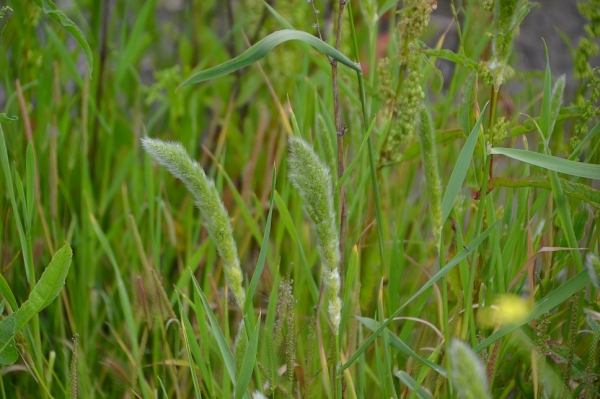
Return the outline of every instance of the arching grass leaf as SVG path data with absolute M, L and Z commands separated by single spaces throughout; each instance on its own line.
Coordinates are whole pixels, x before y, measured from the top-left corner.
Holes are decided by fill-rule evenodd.
M 574 176 L 598 180 L 600 180 L 600 165 L 595 165 L 573 161 L 549 155 L 524 150 L 496 147 L 491 148 L 491 154 L 498 155 L 504 155 L 514 159 L 534 165 L 549 170 Z
M 65 282 L 70 267 L 73 251 L 67 242 L 63 247 L 56 252 L 47 268 L 46 268 L 41 277 L 30 294 L 28 300 L 24 302 L 15 315 L 15 334 L 19 332 L 31 318 L 45 308 L 57 297 Z
M 83 33 L 79 27 L 61 11 L 58 8 L 51 0 L 34 0 L 35 3 L 42 9 L 45 14 L 47 14 L 62 25 L 76 40 L 84 52 L 89 70 L 89 76 L 92 77 L 93 67 L 93 57 L 91 49 Z
M 322 53 L 351 68 L 362 74 L 361 66 L 353 62 L 343 54 L 318 38 L 308 33 L 295 30 L 286 29 L 278 31 L 272 33 L 255 44 L 239 56 L 232 59 L 212 68 L 196 73 L 182 83 L 179 87 L 201 82 L 228 74 L 252 64 L 267 56 L 270 51 L 281 43 L 292 40 L 297 40 L 310 45 Z

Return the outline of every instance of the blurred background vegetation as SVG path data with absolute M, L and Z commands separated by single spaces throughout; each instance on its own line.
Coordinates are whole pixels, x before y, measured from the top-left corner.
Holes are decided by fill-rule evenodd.
M 231 59 L 273 31 L 284 28 L 262 1 L 106 0 L 56 1 L 7 0 L 0 23 L 0 112 L 5 114 L 2 123 L 12 175 L 25 182 L 19 205 L 25 209 L 25 241 L 20 241 L 4 175 L 0 182 L 0 271 L 20 304 L 33 288 L 24 273 L 23 256 L 30 256 L 37 277 L 66 240 L 74 249 L 73 264 L 61 297 L 39 315 L 39 331 L 29 327 L 19 342 L 22 358 L 2 371 L 0 394 L 2 398 L 52 397 L 113 398 L 190 397 L 199 390 L 207 397 L 230 397 L 233 390 L 190 276 L 195 274 L 232 347 L 242 315 L 225 287 L 220 260 L 183 185 L 154 165 L 141 149 L 140 138 L 146 136 L 181 142 L 215 181 L 231 217 L 243 271 L 252 277 L 265 232 L 274 168 L 278 198 L 266 264 L 254 302 L 256 314 L 268 315 L 261 338 L 252 388 L 274 396 L 333 397 L 331 343 L 325 313 L 313 324 L 320 280 L 318 253 L 298 197 L 286 176 L 287 135 L 291 133 L 289 110 L 293 108 L 300 132 L 335 172 L 336 168 L 331 66 L 325 56 L 294 42 L 278 46 L 259 64 L 202 84 L 177 88 L 191 74 Z M 397 30 L 402 2 L 364 0 L 351 3 L 360 51 L 354 50 L 348 13 L 343 16 L 341 52 L 360 62 L 365 72 L 368 110 L 376 120 L 372 136 L 376 143 L 379 192 L 373 192 L 367 151 L 359 152 L 365 133 L 355 74 L 340 66 L 340 114 L 346 129 L 343 151 L 346 164 L 358 160 L 345 185 L 348 214 L 344 263 L 357 262 L 357 277 L 349 288 L 353 298 L 344 312 L 381 321 L 399 307 L 441 267 L 497 219 L 501 225 L 475 256 L 448 275 L 443 289 L 436 285 L 404 309 L 406 320 L 390 325 L 390 331 L 421 357 L 447 367 L 440 330 L 476 345 L 496 329 L 474 325 L 473 309 L 462 319 L 467 304 L 491 304 L 496 295 L 509 292 L 539 301 L 574 275 L 572 251 L 545 252 L 535 259 L 535 282 L 528 283 L 519 272 L 542 247 L 571 247 L 550 195 L 550 182 L 544 169 L 495 157 L 495 182 L 478 221 L 479 197 L 485 174 L 485 138 L 479 140 L 460 195 L 444 229 L 441 253 L 432 233 L 417 137 L 409 135 L 388 159 L 382 147 L 391 124 L 388 102 L 402 77 L 398 59 Z M 589 0 L 589 10 L 568 1 L 542 1 L 523 22 L 511 60 L 514 74 L 499 92 L 494 114 L 505 121 L 483 119 L 483 130 L 503 129 L 500 146 L 541 150 L 541 139 L 534 126 L 543 110 L 545 58 L 542 36 L 546 39 L 553 78 L 566 73 L 565 101 L 550 146 L 553 155 L 598 165 L 598 135 L 584 141 L 597 120 L 598 80 L 598 4 Z M 587 327 L 583 308 L 599 311 L 594 288 L 570 301 L 561 301 L 554 313 L 544 313 L 542 324 L 529 326 L 524 338 L 506 339 L 482 352 L 493 397 L 531 397 L 538 394 L 539 366 L 528 351 L 534 346 L 556 380 L 577 392 L 597 384 L 595 353 L 587 353 L 598 335 L 582 333 Z M 420 83 L 435 124 L 442 187 L 447 184 L 460 151 L 485 103 L 491 99 L 490 86 L 471 69 L 428 54 Z M 378 340 L 345 375 L 343 390 L 350 397 L 407 397 L 415 392 L 393 375 L 403 369 L 435 396 L 455 396 L 443 378 L 385 339 Z M 489 59 L 492 16 L 477 0 L 439 2 L 422 41 L 432 48 L 448 48 L 476 64 Z M 560 176 L 582 186 L 567 193 L 568 212 L 579 247 L 598 253 L 599 181 Z M 304 0 L 267 1 L 293 28 L 316 34 L 314 8 Z M 193 368 L 200 376 L 200 388 L 195 388 L 181 326 L 188 318 L 210 375 Z M 333 46 L 338 1 L 315 1 L 321 32 Z M 370 330 L 351 318 L 342 341 L 344 362 L 359 346 Z M 294 357 L 294 372 L 269 378 L 266 369 L 278 369 Z M 497 267 L 505 267 L 507 288 L 499 293 L 494 276 Z M 476 270 L 469 301 L 464 296 L 470 266 Z M 379 196 L 384 214 L 379 235 L 374 198 Z M 60 15 L 67 17 L 81 30 L 79 35 Z M 33 166 L 35 178 L 32 185 L 25 179 Z M 27 164 L 27 151 L 32 151 L 34 162 Z

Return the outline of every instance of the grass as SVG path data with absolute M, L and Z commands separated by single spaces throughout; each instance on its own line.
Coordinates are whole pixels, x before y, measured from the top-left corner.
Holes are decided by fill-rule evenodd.
M 553 75 L 549 66 L 542 74 L 515 69 L 512 42 L 531 5 L 528 1 L 496 0 L 488 11 L 476 0 L 453 1 L 459 46 L 451 51 L 442 47 L 446 39 L 425 26 L 433 4 L 425 0 L 349 2 L 342 7 L 324 2 L 205 1 L 184 3 L 79 1 L 72 4 L 10 1 L 0 14 L 0 162 L 1 268 L 0 289 L 0 398 L 53 398 L 324 397 L 339 398 L 596 397 L 598 393 L 598 290 L 600 143 L 598 112 L 600 75 L 588 62 L 597 30 L 597 0 L 583 2 L 579 9 L 589 22 L 585 39 L 574 48 L 576 92 L 573 100 L 564 97 L 566 79 Z M 145 153 L 142 138 L 179 142 L 206 175 L 206 190 L 195 190 L 193 165 L 183 184 Z M 396 33 L 382 53 L 376 52 L 377 32 L 387 22 Z M 455 65 L 443 82 L 437 67 L 443 58 Z M 201 202 L 208 191 L 221 197 Z M 226 213 L 212 213 L 221 200 Z

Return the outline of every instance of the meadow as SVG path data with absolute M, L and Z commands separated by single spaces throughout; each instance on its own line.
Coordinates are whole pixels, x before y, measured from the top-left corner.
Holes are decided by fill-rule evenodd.
M 519 70 L 513 44 L 535 3 L 524 0 L 451 0 L 452 16 L 440 30 L 429 24 L 436 0 L 230 1 L 7 0 L 0 10 L 0 398 L 590 398 L 599 397 L 600 276 L 600 69 L 594 65 L 600 34 L 600 1 L 584 0 L 576 4 L 585 21 L 585 35 L 570 43 L 571 54 L 546 53 L 545 71 Z M 554 57 L 572 58 L 572 76 L 554 74 L 548 61 Z M 457 47 L 446 45 L 452 35 Z

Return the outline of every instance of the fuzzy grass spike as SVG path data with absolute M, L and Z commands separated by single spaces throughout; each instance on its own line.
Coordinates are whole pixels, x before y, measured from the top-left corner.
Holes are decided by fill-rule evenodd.
M 438 165 L 435 136 L 435 132 L 431 118 L 426 108 L 422 106 L 421 110 L 419 130 L 421 149 L 426 186 L 426 190 L 430 208 L 433 227 L 433 232 L 436 243 L 439 247 L 442 225 L 442 211 L 441 207 L 442 197 L 441 181 L 440 181 Z
M 492 399 L 488 391 L 485 371 L 483 366 L 477 356 L 469 346 L 460 340 L 453 339 L 450 349 L 450 355 L 452 367 L 451 377 L 458 393 L 458 397 L 462 399 Z
M 303 207 L 307 215 L 314 225 L 320 257 L 324 267 L 324 274 L 323 278 L 327 289 L 326 294 L 329 304 L 328 310 L 334 332 L 337 336 L 341 319 L 341 302 L 339 297 L 340 285 L 340 278 L 338 268 L 340 262 L 339 241 L 339 235 L 336 225 L 330 171 L 326 165 L 321 161 L 309 144 L 299 137 L 290 137 L 289 177 L 292 183 L 298 190 L 303 201 Z
M 157 139 L 143 138 L 142 143 L 145 150 L 160 164 L 165 167 L 177 178 L 182 181 L 193 196 L 195 205 L 200 209 L 205 225 L 212 240 L 225 264 L 224 269 L 225 277 L 239 307 L 243 309 L 245 300 L 245 292 L 242 284 L 243 280 L 243 275 L 237 253 L 237 249 L 227 211 L 221 201 L 213 181 L 207 177 L 201 166 L 190 158 L 185 149 L 180 143 L 165 142 Z

